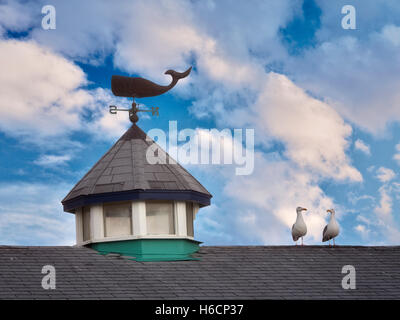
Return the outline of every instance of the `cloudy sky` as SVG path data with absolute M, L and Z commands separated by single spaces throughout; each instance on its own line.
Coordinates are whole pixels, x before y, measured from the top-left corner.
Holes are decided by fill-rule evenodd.
M 62 212 L 61 200 L 73 186 L 112 145 L 130 124 L 126 114 L 110 115 L 107 110 L 110 103 L 129 108 L 129 100 L 114 97 L 110 91 L 110 76 L 116 74 L 146 77 L 165 85 L 171 79 L 162 73 L 169 68 L 182 71 L 192 64 L 193 72 L 169 93 L 161 97 L 142 99 L 139 103 L 160 108 L 160 117 L 143 117 L 138 124 L 146 131 L 155 128 L 168 130 L 168 120 L 177 120 L 178 129 L 255 129 L 255 171 L 249 175 L 236 175 L 234 165 L 190 165 L 186 167 L 213 194 L 212 205 L 199 211 L 195 224 L 196 238 L 206 244 L 291 244 L 290 228 L 296 218 L 295 209 L 299 204 L 310 209 L 305 218 L 309 231 L 304 243 L 313 244 L 320 243 L 322 230 L 328 218 L 326 210 L 334 206 L 341 228 L 338 244 L 387 245 L 400 243 L 400 125 L 400 4 L 395 0 L 279 0 L 228 1 L 223 0 L 93 1 L 3 1 L 0 7 L 0 244 L 41 245 L 73 244 L 75 236 L 74 215 Z M 56 30 L 42 29 L 42 7 L 49 4 L 56 8 Z M 352 4 L 356 10 L 356 30 L 342 28 L 342 6 Z

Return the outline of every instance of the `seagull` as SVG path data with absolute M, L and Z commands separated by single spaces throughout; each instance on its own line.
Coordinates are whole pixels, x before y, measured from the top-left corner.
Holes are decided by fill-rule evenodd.
M 323 236 L 322 241 L 324 242 L 329 241 L 329 246 L 331 245 L 330 242 L 331 239 L 333 239 L 333 245 L 335 245 L 335 241 L 334 239 L 339 233 L 339 226 L 335 218 L 335 211 L 334 209 L 330 209 L 326 211 L 330 213 L 331 213 L 330 221 L 329 221 L 328 225 L 326 225 L 323 231 Z
M 296 245 L 297 245 L 297 241 L 300 237 L 301 239 L 301 245 L 303 245 L 303 237 L 306 235 L 307 231 L 307 227 L 303 219 L 302 212 L 307 210 L 306 208 L 298 207 L 296 209 L 297 214 L 297 218 L 295 223 L 293 224 L 292 229 L 292 235 L 293 241 L 296 241 Z

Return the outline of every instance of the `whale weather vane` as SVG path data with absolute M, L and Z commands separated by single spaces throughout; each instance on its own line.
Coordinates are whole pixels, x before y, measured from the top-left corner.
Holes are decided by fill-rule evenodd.
M 154 117 L 154 115 L 159 116 L 159 107 L 151 107 L 151 109 L 139 109 L 135 100 L 135 98 L 140 98 L 157 96 L 165 93 L 174 87 L 180 79 L 187 77 L 191 73 L 192 66 L 184 72 L 177 72 L 173 70 L 168 70 L 163 74 L 169 74 L 172 78 L 171 84 L 165 86 L 159 85 L 149 80 L 139 77 L 130 77 L 113 75 L 111 81 L 111 90 L 115 96 L 124 97 L 129 97 L 133 99 L 132 106 L 130 109 L 121 109 L 114 105 L 109 106 L 109 111 L 111 114 L 115 114 L 119 111 L 129 111 L 129 120 L 135 124 L 138 120 L 137 112 L 151 112 Z

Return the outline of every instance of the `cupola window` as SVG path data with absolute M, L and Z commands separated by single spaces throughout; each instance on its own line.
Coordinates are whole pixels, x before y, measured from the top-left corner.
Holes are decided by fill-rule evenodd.
M 105 237 L 114 237 L 130 235 L 132 234 L 132 224 L 131 203 L 121 203 L 119 204 L 108 204 L 104 205 L 105 231 Z
M 147 229 L 147 233 L 153 235 L 170 235 L 175 234 L 173 202 L 146 202 L 146 215 Z
M 82 215 L 83 231 L 83 241 L 87 241 L 90 240 L 90 207 L 84 207 L 82 211 Z

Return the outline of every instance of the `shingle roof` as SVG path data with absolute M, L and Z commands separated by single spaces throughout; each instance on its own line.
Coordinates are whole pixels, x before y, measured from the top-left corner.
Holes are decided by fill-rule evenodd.
M 400 247 L 362 247 L 340 246 L 332 248 L 324 246 L 257 246 L 211 247 L 203 246 L 197 254 L 199 261 L 151 262 L 138 262 L 115 256 L 102 256 L 92 249 L 81 247 L 28 247 L 0 246 L 0 299 L 26 298 L 31 299 L 204 299 L 400 299 Z M 53 265 L 56 269 L 56 290 L 44 290 L 41 286 L 42 275 L 41 270 L 44 265 Z M 344 276 L 341 272 L 344 265 L 353 265 L 356 270 L 356 290 L 344 290 L 341 285 Z
M 170 191 L 172 190 L 180 192 L 185 191 L 193 191 L 204 195 L 209 199 L 211 195 L 195 178 L 158 146 L 158 156 L 161 157 L 162 152 L 166 159 L 166 164 L 151 164 L 146 161 L 146 152 L 149 146 L 155 142 L 148 137 L 135 123 L 130 128 L 72 189 L 69 193 L 63 200 L 63 204 L 81 196 L 121 192 L 133 190 L 145 190 Z

